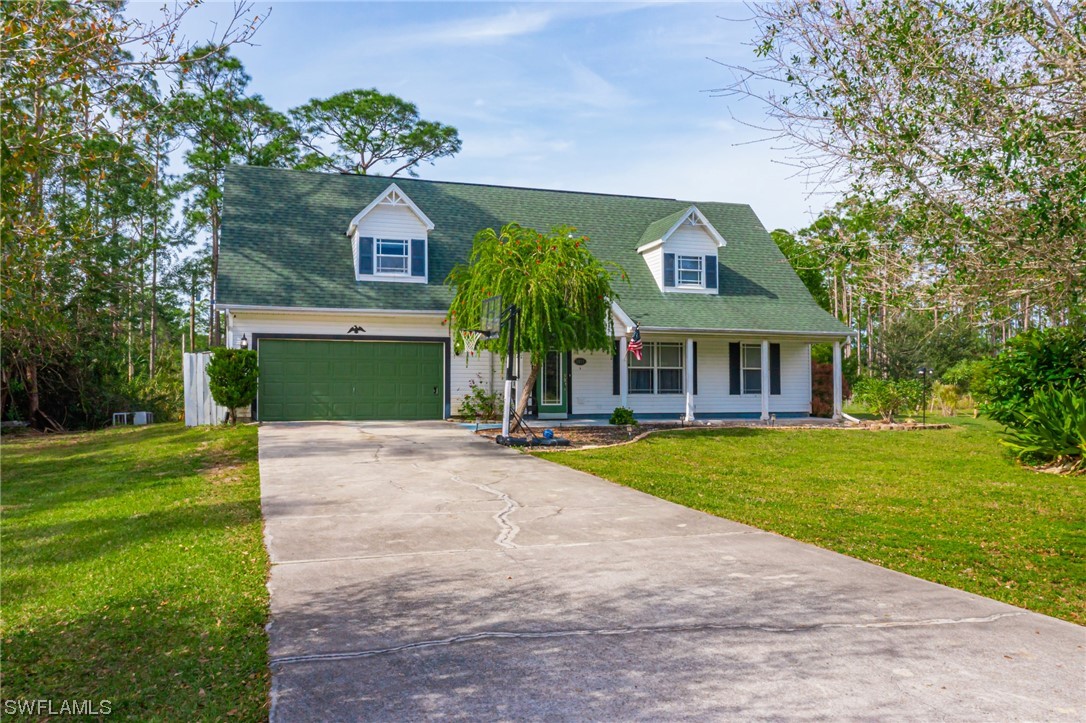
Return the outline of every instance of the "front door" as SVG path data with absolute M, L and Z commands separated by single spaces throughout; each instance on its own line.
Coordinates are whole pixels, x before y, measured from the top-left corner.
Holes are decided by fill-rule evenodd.
M 539 419 L 565 419 L 568 415 L 568 390 L 567 385 L 566 354 L 558 352 L 547 352 L 540 370 L 536 388 L 538 415 Z

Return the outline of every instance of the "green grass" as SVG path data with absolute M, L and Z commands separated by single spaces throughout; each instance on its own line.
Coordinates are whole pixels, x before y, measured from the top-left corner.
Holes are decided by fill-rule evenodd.
M 998 442 L 997 426 L 983 419 L 928 419 L 953 423 L 951 430 L 900 432 L 819 429 L 781 430 L 747 428 L 661 433 L 629 446 L 550 454 L 546 458 L 693 508 L 769 530 L 909 574 L 1081 624 L 1086 623 L 1086 478 L 1038 473 L 1015 465 Z
M 145 720 L 266 719 L 269 682 L 266 633 L 268 595 L 265 586 L 268 563 L 262 542 L 256 427 L 186 429 L 176 423 L 52 437 L 5 439 L 2 446 L 2 580 L 3 699 L 109 700 L 113 717 Z

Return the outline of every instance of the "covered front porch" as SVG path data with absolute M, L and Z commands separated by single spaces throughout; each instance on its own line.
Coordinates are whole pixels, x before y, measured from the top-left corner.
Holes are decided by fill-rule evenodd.
M 641 329 L 640 359 L 631 347 L 633 328 L 618 329 L 614 353 L 555 353 L 548 355 L 534 384 L 530 414 L 541 421 L 606 420 L 617 406 L 630 409 L 642 421 L 751 420 L 762 421 L 808 418 L 812 413 L 811 344 L 827 342 L 834 343 L 833 418 L 840 420 L 842 404 L 842 337 L 828 339 L 782 334 L 755 335 L 702 332 L 683 334 L 670 330 Z

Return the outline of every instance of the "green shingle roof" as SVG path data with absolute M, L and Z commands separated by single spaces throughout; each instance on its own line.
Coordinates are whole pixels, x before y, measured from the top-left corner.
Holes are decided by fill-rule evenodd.
M 591 250 L 600 258 L 620 264 L 628 273 L 631 284 L 617 283 L 620 307 L 645 328 L 710 329 L 848 334 L 848 329 L 816 304 L 748 205 L 711 202 L 693 203 L 729 243 L 719 251 L 719 294 L 662 293 L 636 248 L 647 230 L 672 218 L 665 231 L 692 205 L 690 201 L 426 181 L 411 178 L 339 175 L 253 167 L 231 167 L 227 170 L 220 256 L 218 304 L 227 305 L 352 309 L 395 309 L 444 311 L 450 304 L 454 291 L 442 283 L 454 265 L 467 260 L 476 231 L 513 222 L 543 230 L 559 224 L 570 224 L 589 237 Z M 436 225 L 429 235 L 429 284 L 356 281 L 350 240 L 345 234 L 350 220 L 394 181 Z
M 689 205 L 687 207 L 670 214 L 663 218 L 653 222 L 648 226 L 636 245 L 639 248 L 643 245 L 659 240 L 678 223 L 686 215 L 689 210 Z

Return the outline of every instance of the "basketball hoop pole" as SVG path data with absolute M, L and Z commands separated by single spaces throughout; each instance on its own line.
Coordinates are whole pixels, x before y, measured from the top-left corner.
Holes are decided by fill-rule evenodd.
M 513 304 L 507 310 L 508 337 L 506 377 L 504 383 L 504 398 L 502 424 L 502 436 L 508 440 L 510 433 L 510 421 L 513 390 L 513 384 L 516 379 L 514 375 L 514 360 L 515 346 L 514 342 L 517 322 L 517 309 Z

